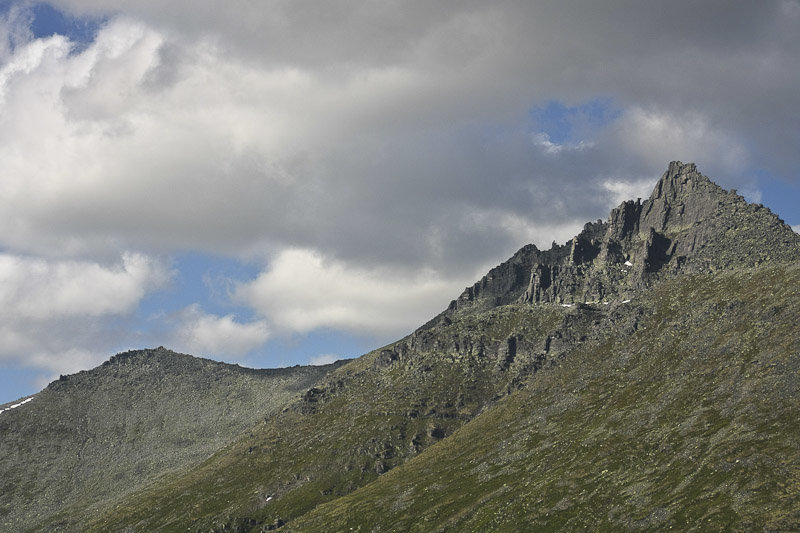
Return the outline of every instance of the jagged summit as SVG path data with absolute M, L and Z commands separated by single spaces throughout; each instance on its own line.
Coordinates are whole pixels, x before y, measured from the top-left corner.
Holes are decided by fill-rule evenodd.
M 582 232 L 563 245 L 554 244 L 550 250 L 542 251 L 532 244 L 524 247 L 509 260 L 495 268 L 451 303 L 445 315 L 460 311 L 485 309 L 518 301 L 530 303 L 548 302 L 565 304 L 595 302 L 621 297 L 632 291 L 652 284 L 655 280 L 681 273 L 710 271 L 752 266 L 767 262 L 787 262 L 800 260 L 800 236 L 768 209 L 759 204 L 749 204 L 733 190 L 728 192 L 697 171 L 696 164 L 672 161 L 647 200 L 626 201 L 611 211 L 608 220 L 587 223 Z

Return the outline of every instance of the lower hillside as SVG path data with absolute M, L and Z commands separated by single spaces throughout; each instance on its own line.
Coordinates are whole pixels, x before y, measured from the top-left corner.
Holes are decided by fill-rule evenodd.
M 81 524 L 96 513 L 97 506 L 120 497 L 170 472 L 197 464 L 261 419 L 277 412 L 340 363 L 323 367 L 299 367 L 275 370 L 255 370 L 193 357 L 161 348 L 117 354 L 99 368 L 60 378 L 23 405 L 0 414 L 0 531 L 42 530 L 46 524 L 55 529 L 81 530 Z
M 612 336 L 583 344 L 554 367 L 536 374 L 526 389 L 507 398 L 424 453 L 350 495 L 320 506 L 287 525 L 286 531 L 574 531 L 595 530 L 800 531 L 800 334 L 800 269 L 796 266 L 687 277 L 673 280 L 629 303 L 632 312 L 641 317 L 635 332 L 625 337 Z
M 570 319 L 569 308 L 521 305 L 495 310 L 427 327 L 396 343 L 366 355 L 334 371 L 293 406 L 248 431 L 241 438 L 192 471 L 173 478 L 115 504 L 108 514 L 90 523 L 90 528 L 101 532 L 131 526 L 138 530 L 190 530 L 259 529 L 290 522 L 318 505 L 342 497 L 420 453 L 478 415 L 489 404 L 515 388 L 522 376 L 535 371 L 548 349 L 552 354 L 558 344 L 547 340 Z
M 549 304 L 511 305 L 426 326 L 408 338 L 345 365 L 309 391 L 292 408 L 268 419 L 195 469 L 119 501 L 88 526 L 95 530 L 138 530 L 435 531 L 497 531 L 689 529 L 757 529 L 796 530 L 800 527 L 799 372 L 800 366 L 800 266 L 751 269 L 676 278 L 625 301 L 567 306 Z

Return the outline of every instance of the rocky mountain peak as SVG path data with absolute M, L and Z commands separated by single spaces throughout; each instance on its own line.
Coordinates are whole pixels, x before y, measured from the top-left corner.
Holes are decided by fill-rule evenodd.
M 674 200 L 681 196 L 696 190 L 700 187 L 710 184 L 710 180 L 698 172 L 694 163 L 689 163 L 685 164 L 679 161 L 671 161 L 668 168 L 656 185 L 650 197 L 650 201 L 654 201 L 660 198 L 666 198 Z
M 607 220 L 587 223 L 579 234 L 563 245 L 554 244 L 550 250 L 541 251 L 532 245 L 525 246 L 506 262 L 493 269 L 478 282 L 464 291 L 437 320 L 457 313 L 483 310 L 513 302 L 571 304 L 601 302 L 621 298 L 660 279 L 687 272 L 702 272 L 753 266 L 767 262 L 788 262 L 800 260 L 800 236 L 768 209 L 759 204 L 750 204 L 734 191 L 726 191 L 698 171 L 695 164 L 673 161 L 657 183 L 648 199 L 628 200 L 612 210 Z

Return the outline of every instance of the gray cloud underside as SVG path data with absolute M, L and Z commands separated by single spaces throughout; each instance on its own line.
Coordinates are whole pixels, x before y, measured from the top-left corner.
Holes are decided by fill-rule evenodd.
M 758 199 L 757 172 L 769 171 L 781 180 L 797 180 L 800 173 L 800 5 L 797 1 L 745 2 L 312 2 L 188 2 L 55 0 L 54 5 L 79 15 L 104 18 L 96 41 L 80 48 L 60 37 L 32 41 L 22 1 L 0 23 L 0 250 L 7 259 L 9 279 L 19 280 L 17 263 L 43 261 L 41 278 L 59 291 L 100 268 L 115 291 L 120 278 L 131 297 L 122 308 L 108 307 L 103 315 L 90 313 L 24 318 L 11 306 L 0 327 L 9 347 L 0 358 L 21 360 L 31 355 L 52 371 L 85 366 L 121 341 L 137 343 L 135 311 L 145 295 L 163 286 L 163 269 L 152 267 L 139 277 L 120 273 L 120 258 L 140 257 L 143 262 L 192 250 L 255 259 L 265 266 L 256 280 L 238 280 L 235 298 L 256 314 L 250 323 L 208 314 L 193 305 L 166 319 L 163 335 L 189 350 L 212 353 L 234 337 L 241 339 L 231 356 L 243 355 L 276 333 L 327 327 L 400 333 L 431 316 L 477 275 L 530 241 L 544 247 L 569 239 L 585 221 L 602 217 L 622 199 L 645 195 L 671 159 L 694 161 L 712 179 Z M 529 112 L 553 100 L 575 108 L 568 140 L 550 139 Z M 586 102 L 600 102 L 607 115 L 599 119 L 579 110 Z M 23 294 L 26 285 L 9 283 L 4 299 Z M 294 279 L 299 270 L 316 281 Z
M 734 5 L 727 2 L 606 2 L 588 7 L 582 2 L 537 3 L 521 2 L 320 3 L 272 2 L 255 7 L 249 2 L 179 4 L 156 2 L 99 2 L 61 0 L 56 4 L 83 14 L 125 15 L 145 21 L 136 70 L 125 80 L 111 77 L 113 61 L 97 62 L 86 84 L 60 88 L 63 121 L 86 126 L 85 135 L 98 135 L 86 148 L 118 157 L 119 166 L 100 161 L 106 185 L 91 184 L 93 194 L 75 194 L 19 215 L 28 231 L 11 245 L 51 248 L 47 238 L 82 235 L 75 247 L 115 244 L 140 249 L 188 248 L 238 254 L 298 245 L 351 261 L 470 271 L 480 262 L 512 252 L 526 236 L 545 246 L 553 238 L 566 238 L 582 221 L 604 216 L 614 199 L 603 183 L 656 179 L 669 159 L 697 160 L 702 170 L 729 186 L 751 187 L 750 168 L 768 169 L 787 179 L 797 176 L 800 127 L 789 109 L 800 109 L 800 8 L 797 1 Z M 608 99 L 621 115 L 607 127 L 575 126 L 587 143 L 555 153 L 532 141 L 529 109 L 554 98 L 574 105 L 598 98 Z M 119 103 L 103 92 L 104 75 L 128 88 L 128 100 Z M 159 99 L 171 105 L 159 124 Z M 505 222 L 511 217 L 518 221 L 513 232 Z

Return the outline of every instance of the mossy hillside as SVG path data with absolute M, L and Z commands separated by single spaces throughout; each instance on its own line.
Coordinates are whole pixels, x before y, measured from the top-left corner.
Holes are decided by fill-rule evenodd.
M 502 396 L 523 371 L 531 371 L 523 362 L 529 355 L 520 350 L 517 359 L 506 364 L 508 354 L 501 349 L 512 334 L 534 346 L 544 346 L 547 335 L 560 324 L 568 310 L 557 306 L 512 306 L 429 328 L 353 361 L 329 375 L 324 382 L 309 390 L 292 408 L 266 420 L 199 467 L 114 505 L 109 514 L 90 523 L 89 530 L 112 530 L 133 524 L 137 530 L 177 530 L 259 526 L 288 522 L 324 502 L 331 501 L 365 485 L 454 432 L 494 400 Z
M 284 527 L 289 531 L 522 531 L 599 530 L 797 530 L 800 526 L 800 431 L 795 423 L 800 417 L 800 396 L 797 378 L 800 365 L 800 267 L 762 268 L 715 275 L 686 277 L 665 283 L 628 305 L 639 307 L 644 318 L 631 336 L 597 340 L 578 347 L 557 366 L 535 373 L 527 388 L 507 398 L 415 458 L 347 496 L 322 505 Z

